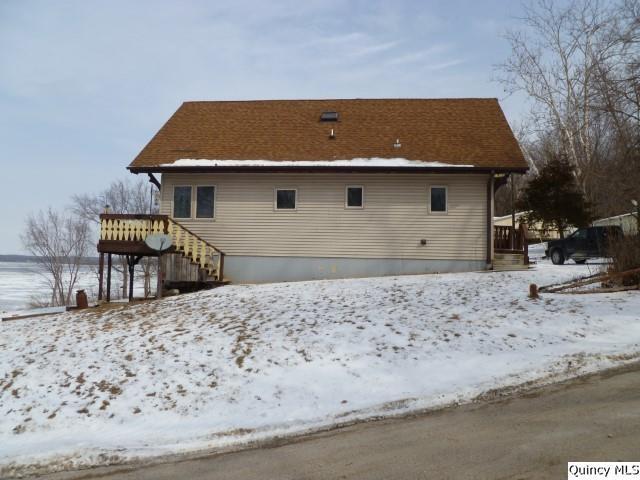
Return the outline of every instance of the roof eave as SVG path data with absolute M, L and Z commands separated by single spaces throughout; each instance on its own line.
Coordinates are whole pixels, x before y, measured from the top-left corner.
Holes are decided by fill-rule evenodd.
M 415 173 L 419 172 L 428 173 L 525 173 L 530 169 L 526 167 L 407 167 L 373 167 L 369 166 L 351 167 L 334 167 L 330 166 L 304 167 L 288 166 L 284 167 L 270 166 L 250 166 L 246 167 L 236 166 L 216 166 L 212 167 L 194 166 L 167 167 L 159 166 L 130 166 L 126 168 L 132 173 L 208 173 L 270 173 L 289 172 L 306 173 L 311 172 L 334 173 L 347 173 L 351 172 L 366 173 Z

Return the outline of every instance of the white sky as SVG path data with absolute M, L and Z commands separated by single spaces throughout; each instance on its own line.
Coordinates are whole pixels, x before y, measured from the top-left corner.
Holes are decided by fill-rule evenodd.
M 390 97 L 498 97 L 512 125 L 516 124 L 524 111 L 523 97 L 507 97 L 495 81 L 494 65 L 504 60 L 510 50 L 500 35 L 506 28 L 518 26 L 519 3 L 511 1 L 340 1 L 336 0 L 276 1 L 43 1 L 3 0 L 0 4 L 0 158 L 2 177 L 0 185 L 0 254 L 22 252 L 19 236 L 26 214 L 50 206 L 64 209 L 73 193 L 98 192 L 115 179 L 130 174 L 124 169 L 183 100 Z

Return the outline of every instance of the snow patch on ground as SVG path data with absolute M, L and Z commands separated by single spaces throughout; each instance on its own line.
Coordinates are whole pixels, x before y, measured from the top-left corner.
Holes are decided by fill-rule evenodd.
M 572 376 L 626 362 L 640 353 L 640 296 L 636 292 L 590 295 L 544 295 L 538 300 L 527 299 L 528 284 L 548 285 L 592 273 L 601 266 L 555 266 L 543 261 L 530 271 L 428 275 L 225 287 L 133 306 L 115 306 L 103 311 L 69 312 L 51 317 L 2 323 L 0 353 L 0 475 L 18 471 L 37 471 L 38 465 L 59 468 L 111 463 L 163 454 L 212 449 L 383 415 L 392 415 L 466 401 L 488 390 L 533 381 L 545 381 Z

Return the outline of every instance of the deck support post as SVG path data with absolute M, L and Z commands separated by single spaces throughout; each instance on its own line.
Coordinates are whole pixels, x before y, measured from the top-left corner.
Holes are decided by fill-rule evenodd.
M 128 297 L 130 303 L 133 299 L 133 295 L 134 277 L 135 267 L 142 257 L 143 256 L 126 255 L 126 259 L 128 267 L 129 277 L 129 292 Z
M 108 252 L 107 261 L 107 275 L 106 296 L 106 301 L 110 303 L 111 297 L 111 281 L 112 259 L 112 254 Z
M 512 232 L 515 232 L 515 199 L 514 178 L 514 174 L 510 174 L 511 197 L 511 212 L 512 228 Z M 511 237 L 510 248 L 513 250 L 515 247 L 515 237 L 514 233 Z
M 101 301 L 103 297 L 103 288 L 104 266 L 104 253 L 100 253 L 99 260 L 99 277 L 98 296 L 98 300 Z
M 157 276 L 157 291 L 156 298 L 158 299 L 162 298 L 163 281 L 162 274 L 162 255 L 159 251 L 158 255 Z
M 218 275 L 218 280 L 223 282 L 224 278 L 224 260 L 225 254 L 221 252 L 219 254 Z
M 491 268 L 493 257 L 493 208 L 494 186 L 494 173 L 492 170 L 487 184 L 486 225 L 486 261 L 488 268 Z
M 132 260 L 133 260 L 133 256 L 127 256 L 127 261 L 129 277 L 129 280 L 128 299 L 130 303 L 133 299 L 133 287 L 134 279 L 135 265 Z

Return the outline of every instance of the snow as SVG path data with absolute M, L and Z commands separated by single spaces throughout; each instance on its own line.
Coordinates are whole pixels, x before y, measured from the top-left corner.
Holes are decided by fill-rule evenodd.
M 47 275 L 42 265 L 35 262 L 0 262 L 0 317 L 6 317 L 21 314 L 29 314 L 29 304 L 34 301 L 38 303 L 48 301 L 50 296 L 50 288 L 47 281 Z M 75 290 L 84 289 L 91 300 L 97 298 L 98 282 L 97 265 L 81 265 L 78 278 L 73 294 L 75 299 Z M 144 276 L 137 271 L 134 286 L 134 294 L 139 297 L 144 296 Z M 119 294 L 122 280 L 120 275 L 114 272 L 112 280 L 112 296 Z M 151 285 L 155 286 L 155 282 L 152 278 Z
M 26 316 L 38 316 L 59 313 L 65 312 L 67 307 L 61 306 L 58 307 L 43 307 L 33 308 L 2 313 L 2 320 L 9 320 L 14 318 L 18 318 Z
M 427 161 L 411 160 L 403 158 L 374 158 L 359 158 L 335 160 L 299 161 L 250 160 L 208 159 L 180 159 L 173 162 L 159 165 L 162 167 L 374 167 L 383 168 L 426 167 L 430 168 L 439 167 L 473 167 L 473 165 L 465 165 L 451 164 L 434 161 L 429 162 Z
M 377 416 L 389 416 L 468 401 L 488 390 L 531 382 L 545 383 L 636 360 L 640 354 L 640 295 L 636 292 L 576 295 L 544 294 L 538 301 L 527 298 L 529 283 L 550 284 L 595 272 L 599 265 L 555 266 L 543 260 L 530 271 L 425 275 L 243 286 L 237 285 L 131 306 L 114 305 L 101 311 L 70 312 L 53 316 L 1 323 L 0 357 L 0 475 L 128 461 L 162 454 L 217 449 L 282 435 L 295 434 Z

